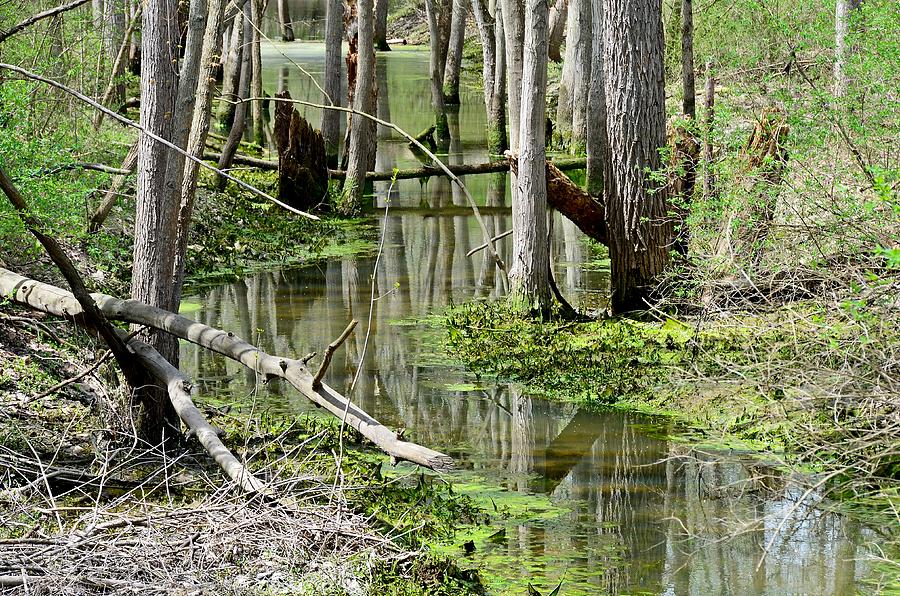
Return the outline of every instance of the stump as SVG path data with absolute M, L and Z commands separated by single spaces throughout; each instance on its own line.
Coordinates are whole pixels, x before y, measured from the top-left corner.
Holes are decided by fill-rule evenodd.
M 320 131 L 313 128 L 297 111 L 289 101 L 277 101 L 275 109 L 274 136 L 278 154 L 278 198 L 291 206 L 304 211 L 309 210 L 327 199 L 328 187 L 328 172 L 324 140 Z M 285 90 L 275 95 L 279 99 L 291 100 L 289 92 Z

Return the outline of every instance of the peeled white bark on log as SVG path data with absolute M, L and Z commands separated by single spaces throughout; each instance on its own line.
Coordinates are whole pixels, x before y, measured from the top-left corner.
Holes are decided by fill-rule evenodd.
M 452 458 L 446 455 L 416 444 L 400 440 L 396 434 L 324 383 L 317 389 L 313 388 L 314 376 L 302 361 L 269 355 L 232 333 L 216 329 L 181 316 L 134 300 L 124 300 L 97 293 L 92 295 L 102 313 L 110 319 L 149 326 L 231 358 L 266 376 L 283 378 L 314 403 L 324 408 L 360 433 L 389 455 L 398 460 L 405 460 L 438 471 L 451 470 L 454 466 Z M 82 311 L 80 305 L 71 293 L 57 287 L 26 278 L 6 269 L 0 268 L 0 295 L 48 313 L 68 318 L 78 318 Z M 184 376 L 173 380 L 170 374 L 167 384 L 171 390 L 173 383 L 180 383 Z

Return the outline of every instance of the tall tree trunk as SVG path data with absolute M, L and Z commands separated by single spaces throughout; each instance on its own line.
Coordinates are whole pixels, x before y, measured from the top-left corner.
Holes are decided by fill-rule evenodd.
M 707 60 L 704 104 L 704 115 L 705 119 L 703 132 L 704 136 L 703 151 L 704 177 L 702 190 L 704 201 L 708 201 L 712 199 L 715 193 L 715 176 L 713 164 L 713 156 L 712 135 L 714 123 L 715 89 L 715 77 L 712 68 L 712 63 Z
M 604 178 L 611 264 L 611 308 L 615 313 L 645 308 L 655 277 L 666 267 L 673 226 L 667 214 L 666 190 L 646 174 L 661 169 L 659 150 L 665 143 L 664 48 L 660 0 L 604 0 L 604 68 L 606 75 L 607 122 L 609 157 Z
M 171 192 L 166 189 L 168 157 L 167 148 L 142 132 L 139 138 L 139 149 L 133 268 L 131 298 L 172 311 L 171 275 L 174 263 L 177 205 Z M 176 52 L 177 6 L 175 0 L 158 0 L 146 4 L 143 13 L 142 33 L 141 98 L 140 123 L 143 129 L 167 140 L 173 136 L 172 116 L 176 108 L 177 75 L 172 57 Z M 138 393 L 141 409 L 138 420 L 138 431 L 148 440 L 155 443 L 174 432 L 167 425 L 179 428 L 178 418 L 164 391 L 149 389 Z M 147 337 L 147 341 L 171 363 L 177 366 L 178 350 L 177 340 L 164 332 Z
M 375 12 L 374 35 L 374 41 L 376 50 L 381 51 L 390 51 L 391 49 L 387 42 L 387 24 L 389 8 L 389 0 L 375 0 Z
M 557 0 L 554 4 L 550 11 L 549 26 L 548 55 L 549 59 L 557 63 L 561 62 L 562 58 L 560 53 L 560 49 L 563 41 L 568 11 L 568 0 Z
M 586 135 L 586 113 L 588 89 L 590 77 L 590 62 L 592 46 L 591 37 L 591 0 L 571 0 L 568 12 L 568 20 L 566 34 L 566 49 L 559 89 L 559 96 L 557 110 L 556 129 L 562 145 L 580 151 L 584 147 Z
M 442 74 L 446 63 L 452 25 L 452 8 L 454 0 L 433 0 L 436 14 L 438 37 L 438 62 Z
M 511 294 L 514 300 L 523 302 L 531 310 L 547 314 L 551 305 L 549 278 L 550 268 L 547 217 L 546 151 L 545 147 L 548 20 L 547 0 L 527 0 L 525 15 L 524 63 L 522 85 L 520 145 L 518 174 L 518 191 L 512 205 L 513 235 L 513 254 L 510 274 Z
M 295 38 L 294 32 L 288 4 L 288 0 L 277 0 L 278 17 L 281 27 L 281 37 L 283 42 L 293 42 Z
M 252 76 L 251 48 L 246 44 L 241 53 L 241 64 L 237 99 L 238 103 L 234 113 L 234 119 L 217 165 L 218 169 L 223 170 L 230 168 L 233 159 L 242 138 L 247 119 L 248 103 L 244 101 L 249 95 L 250 83 Z M 252 40 L 251 6 L 255 0 L 251 0 L 244 4 L 242 21 L 243 27 L 243 39 Z M 218 182 L 218 190 L 224 190 L 227 180 L 224 176 L 220 176 Z
M 251 10 L 251 18 L 254 25 L 251 32 L 252 41 L 249 48 L 251 57 L 251 70 L 250 97 L 262 97 L 262 74 L 260 30 L 263 26 L 264 0 L 250 0 Z M 250 103 L 252 141 L 262 146 L 265 142 L 264 129 L 263 109 L 263 101 L 254 101 Z
M 507 112 L 510 140 L 510 148 L 513 153 L 517 153 L 519 149 L 519 142 L 523 63 L 524 23 L 524 8 L 522 0 L 500 0 L 500 8 L 502 13 L 505 38 L 506 72 L 506 82 L 508 106 Z
M 325 96 L 322 103 L 338 106 L 342 106 L 342 83 L 341 50 L 343 35 L 343 29 L 344 9 L 342 0 L 326 0 L 325 60 L 324 83 Z M 323 110 L 321 127 L 326 149 L 326 157 L 329 167 L 337 167 L 340 142 L 340 122 L 341 112 L 334 110 Z
M 850 51 L 846 39 L 850 31 L 850 23 L 853 13 L 858 10 L 863 0 L 837 0 L 835 14 L 835 58 L 833 70 L 834 74 L 834 97 L 843 98 L 846 94 L 849 86 L 849 82 L 846 72 L 846 64 Z
M 586 148 L 587 152 L 586 175 L 587 191 L 592 197 L 603 198 L 603 174 L 607 157 L 607 125 L 605 87 L 605 74 L 603 66 L 603 0 L 592 0 L 592 50 L 590 84 L 588 96 L 588 115 Z
M 499 155 L 509 148 L 507 106 L 507 76 L 504 20 L 500 3 L 495 3 L 494 23 L 495 29 L 494 33 L 496 66 L 494 72 L 494 88 L 490 116 L 491 129 L 493 133 L 490 137 L 489 150 Z
M 125 92 L 124 82 L 118 80 L 121 76 L 119 64 L 124 71 L 124 62 L 118 59 L 122 45 L 126 36 L 126 22 L 124 0 L 106 0 L 105 7 L 107 23 L 104 32 L 104 44 L 111 70 L 110 76 L 115 82 L 110 100 L 116 105 L 124 100 Z
M 441 61 L 440 40 L 437 17 L 434 0 L 425 0 L 425 5 L 431 42 L 430 46 L 429 65 L 431 84 L 432 108 L 434 113 L 436 133 L 440 140 L 449 140 L 449 131 L 444 103 L 443 86 L 443 62 Z
M 485 107 L 488 123 L 487 137 L 488 141 L 488 151 L 493 154 L 501 154 L 505 148 L 505 138 L 506 134 L 505 125 L 504 101 L 502 85 L 497 80 L 498 74 L 502 76 L 498 55 L 496 21 L 489 13 L 483 0 L 472 0 L 472 9 L 481 39 L 483 59 L 483 86 Z
M 223 79 L 221 93 L 223 99 L 233 101 L 238 97 L 244 42 L 244 33 L 243 12 L 239 12 L 234 18 L 232 22 L 225 62 L 223 68 Z M 236 106 L 228 101 L 222 101 L 217 112 L 217 118 L 224 126 L 229 127 L 233 120 Z
M 681 0 L 681 16 L 682 20 L 681 39 L 683 98 L 683 114 L 693 120 L 696 116 L 695 96 L 696 98 L 693 46 L 693 23 L 692 0 Z
M 192 155 L 198 157 L 202 156 L 210 124 L 212 99 L 215 89 L 215 75 L 219 68 L 218 59 L 222 49 L 222 41 L 221 30 L 226 0 L 209 0 L 206 9 L 207 17 L 204 30 L 196 77 L 196 81 L 190 129 L 185 148 Z M 185 261 L 198 177 L 199 165 L 191 160 L 185 160 L 179 199 L 178 222 L 176 257 L 174 268 L 174 283 L 175 291 L 174 304 L 180 304 L 185 272 Z M 179 93 L 190 93 L 189 76 L 185 70 L 182 76 L 182 84 L 179 88 Z
M 453 0 L 450 36 L 443 78 L 443 90 L 445 104 L 454 105 L 460 105 L 459 90 L 459 83 L 468 8 L 467 0 Z
M 372 0 L 357 0 L 358 16 L 358 58 L 356 80 L 353 102 L 354 111 L 372 114 L 374 109 L 374 86 L 375 64 L 373 26 L 373 7 Z M 347 172 L 339 208 L 343 212 L 350 213 L 359 210 L 365 182 L 365 175 L 370 157 L 370 143 L 369 136 L 371 128 L 366 120 L 359 116 L 353 116 L 351 120 L 351 131 L 348 152 L 348 161 Z

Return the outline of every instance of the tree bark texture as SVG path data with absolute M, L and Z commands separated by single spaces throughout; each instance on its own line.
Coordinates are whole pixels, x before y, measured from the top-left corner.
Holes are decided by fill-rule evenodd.
M 228 38 L 229 42 L 227 49 L 223 54 L 225 61 L 223 68 L 223 76 L 221 90 L 222 99 L 229 100 L 220 103 L 217 113 L 217 118 L 225 127 L 229 127 L 233 121 L 236 107 L 232 102 L 238 97 L 244 42 L 244 35 L 243 12 L 240 12 L 233 18 Z
M 591 26 L 592 34 L 590 83 L 588 93 L 588 109 L 586 145 L 587 161 L 586 183 L 588 193 L 594 197 L 603 197 L 603 175 L 607 154 L 607 126 L 605 86 L 605 74 L 603 66 L 603 0 L 591 0 Z
M 507 113 L 510 139 L 509 146 L 512 153 L 519 153 L 519 143 L 523 65 L 524 23 L 524 9 L 523 0 L 500 0 L 499 5 L 502 13 L 505 38 L 506 76 L 506 83 L 508 106 Z
M 327 199 L 328 185 L 328 173 L 323 136 L 303 119 L 290 101 L 291 97 L 288 91 L 278 92 L 276 97 L 288 101 L 277 101 L 275 107 L 274 136 L 279 158 L 278 195 L 279 199 L 294 207 L 306 211 Z
M 847 37 L 850 32 L 850 23 L 853 13 L 858 10 L 863 0 L 837 0 L 835 12 L 835 57 L 833 70 L 834 82 L 834 96 L 841 99 L 846 95 L 849 85 L 849 80 L 846 73 L 846 64 L 850 51 L 847 44 Z
M 705 82 L 704 105 L 704 132 L 703 155 L 704 173 L 702 194 L 705 201 L 711 200 L 715 192 L 715 175 L 713 161 L 713 147 L 712 135 L 714 126 L 715 104 L 715 77 L 711 62 L 707 60 L 705 71 L 706 78 Z
M 444 69 L 443 85 L 444 103 L 450 105 L 460 105 L 459 90 L 460 72 L 468 11 L 468 0 L 453 0 L 450 34 L 446 61 Z
M 262 82 L 261 41 L 260 30 L 263 26 L 263 0 L 249 0 L 251 8 L 251 20 L 256 27 L 252 27 L 252 40 L 249 48 L 251 56 L 251 70 L 250 97 L 263 97 Z M 263 113 L 264 103 L 260 101 L 253 101 L 250 105 L 250 130 L 252 131 L 251 140 L 261 146 L 265 146 L 264 123 Z
M 251 47 L 246 43 L 241 53 L 241 63 L 237 99 L 238 103 L 234 112 L 234 120 L 230 128 L 229 134 L 222 150 L 222 155 L 217 166 L 219 170 L 225 170 L 231 167 L 231 162 L 241 141 L 246 123 L 248 110 L 248 102 L 242 100 L 248 99 L 252 74 Z M 242 22 L 243 28 L 243 40 L 252 40 L 251 5 L 254 0 L 251 0 L 244 5 Z M 219 175 L 218 187 L 221 191 L 225 188 L 227 181 L 225 177 Z
M 490 137 L 489 150 L 499 155 L 509 148 L 507 105 L 507 76 L 504 20 L 500 3 L 495 3 L 494 23 L 495 55 L 496 63 L 494 79 L 494 94 L 492 100 L 490 123 L 492 133 Z
M 142 131 L 139 138 L 137 173 L 137 201 L 135 219 L 134 258 L 132 273 L 132 298 L 163 309 L 173 310 L 171 278 L 174 264 L 177 204 L 167 186 L 168 150 Z M 172 116 L 175 112 L 177 88 L 177 3 L 173 0 L 160 0 L 147 3 L 143 11 L 142 31 L 141 98 L 140 123 L 143 129 L 170 141 L 173 134 Z M 142 407 L 138 424 L 139 432 L 155 444 L 163 438 L 167 424 L 177 424 L 177 417 L 165 395 L 157 391 L 145 391 L 139 397 Z M 177 341 L 170 337 L 155 334 L 148 342 L 168 361 L 177 366 L 178 350 Z
M 325 61 L 324 86 L 325 96 L 322 101 L 327 105 L 342 106 L 342 83 L 341 50 L 343 35 L 343 29 L 344 9 L 342 0 L 326 0 Z M 325 144 L 327 161 L 330 167 L 337 167 L 340 144 L 340 124 L 341 112 L 334 110 L 323 110 L 321 129 Z
M 374 66 L 373 9 L 372 0 L 357 0 L 358 18 L 358 45 L 356 81 L 353 98 L 353 107 L 355 111 L 370 114 L 374 113 L 374 82 L 375 70 Z M 347 176 L 345 180 L 339 209 L 347 214 L 359 210 L 365 182 L 365 175 L 370 157 L 370 145 L 369 134 L 371 128 L 363 117 L 351 117 L 351 129 L 348 153 Z
M 644 308 L 655 278 L 667 264 L 672 235 L 672 225 L 667 212 L 666 188 L 648 177 L 647 171 L 659 171 L 662 165 L 659 150 L 665 144 L 664 47 L 660 0 L 604 0 L 604 67 L 606 74 L 607 123 L 609 154 L 604 180 L 606 187 L 606 213 L 609 229 L 612 287 L 611 308 L 614 313 Z
M 549 59 L 557 63 L 562 61 L 560 50 L 563 42 L 568 12 L 568 0 L 557 0 L 554 4 L 550 11 L 549 26 L 548 55 Z
M 288 4 L 288 0 L 276 0 L 277 4 L 279 22 L 281 26 L 281 38 L 283 42 L 293 42 L 295 38 L 294 32 Z
M 374 41 L 376 50 L 381 51 L 390 51 L 391 49 L 387 41 L 387 24 L 389 9 L 389 0 L 375 0 L 375 12 L 374 35 Z
M 682 73 L 683 95 L 683 114 L 693 120 L 696 116 L 696 110 L 695 99 L 696 95 L 694 65 L 693 38 L 694 34 L 692 0 L 681 0 L 681 17 L 682 21 L 681 34 Z
M 441 60 L 440 37 L 438 26 L 438 16 L 436 12 L 435 0 L 425 0 L 426 15 L 428 23 L 430 38 L 429 69 L 431 84 L 432 108 L 434 113 L 435 127 L 438 138 L 442 140 L 449 140 L 449 130 L 444 102 L 443 85 L 443 64 Z
M 579 152 L 584 149 L 586 138 L 588 92 L 591 69 L 590 63 L 592 48 L 592 39 L 591 0 L 570 0 L 566 33 L 566 47 L 562 73 L 559 88 L 556 127 L 562 145 Z
M 550 283 L 549 239 L 547 231 L 547 195 L 545 133 L 546 129 L 546 102 L 548 21 L 549 15 L 547 0 L 528 0 L 525 12 L 525 30 L 520 132 L 521 148 L 518 160 L 517 199 L 512 202 L 513 250 L 510 284 L 513 300 L 521 300 L 533 311 L 547 313 L 551 306 Z
M 487 135 L 489 153 L 500 155 L 505 149 L 505 99 L 503 93 L 503 86 L 498 80 L 498 74 L 502 80 L 498 55 L 497 30 L 495 18 L 490 15 L 484 0 L 472 0 L 472 8 L 482 45 L 483 65 L 483 89 L 485 106 L 488 124 Z

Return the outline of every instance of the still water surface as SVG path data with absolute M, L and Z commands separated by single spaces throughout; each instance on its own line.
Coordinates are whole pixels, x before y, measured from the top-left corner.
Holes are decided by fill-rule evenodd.
M 730 452 L 700 451 L 672 440 L 667 421 L 618 411 L 592 412 L 573 404 L 552 403 L 506 384 L 481 380 L 448 360 L 443 350 L 444 335 L 421 319 L 451 304 L 503 295 L 502 283 L 484 252 L 468 258 L 465 252 L 483 242 L 481 231 L 464 206 L 464 201 L 444 178 L 423 182 L 413 180 L 376 186 L 373 224 L 386 243 L 376 271 L 374 254 L 343 257 L 292 270 L 273 270 L 204 291 L 188 299 L 190 316 L 249 338 L 270 352 L 298 358 L 333 341 L 353 317 L 361 321 L 357 331 L 337 353 L 325 381 L 346 392 L 358 367 L 363 368 L 352 397 L 363 408 L 389 426 L 405 428 L 410 439 L 453 455 L 461 469 L 446 479 L 503 503 L 515 503 L 516 515 L 495 539 L 478 538 L 474 555 L 461 563 L 480 566 L 493 594 L 524 594 L 529 582 L 545 594 L 563 580 L 562 594 L 854 594 L 870 572 L 862 545 L 875 539 L 872 532 L 845 518 L 793 505 L 800 491 L 754 459 Z M 430 125 L 427 53 L 407 50 L 378 55 L 379 114 L 414 132 Z M 183 365 L 204 393 L 247 403 L 251 397 L 270 410 L 296 415 L 314 410 L 304 398 L 278 385 L 258 385 L 252 373 L 204 351 L 183 346 Z M 556 218 L 553 227 L 553 270 L 562 290 L 576 307 L 592 308 L 602 303 L 608 284 L 603 258 L 568 221 Z M 287 85 L 294 97 L 320 100 L 315 86 L 280 54 L 284 52 L 315 76 L 321 76 L 323 47 L 315 43 L 294 43 L 265 48 L 266 91 Z M 460 111 L 450 116 L 454 138 L 446 158 L 452 163 L 484 162 L 484 113 L 479 90 L 467 88 Z M 487 225 L 494 234 L 510 229 L 507 175 L 472 176 L 465 181 L 485 209 Z M 419 164 L 403 142 L 380 129 L 378 170 Z M 364 348 L 373 278 L 375 294 L 368 347 Z M 509 262 L 509 239 L 500 242 L 500 254 Z M 319 116 L 309 109 L 307 116 L 316 125 Z

